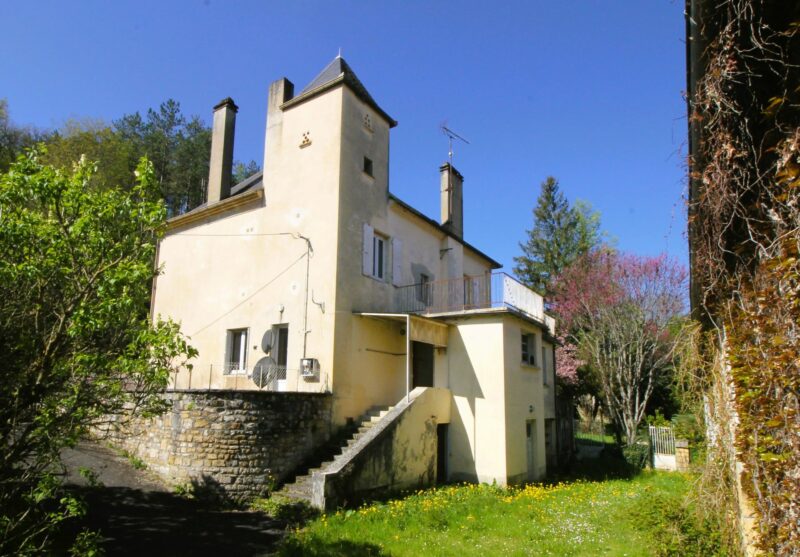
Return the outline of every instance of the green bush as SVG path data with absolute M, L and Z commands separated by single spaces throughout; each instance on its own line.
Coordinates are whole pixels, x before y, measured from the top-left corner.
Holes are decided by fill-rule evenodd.
M 728 555 L 727 551 L 722 547 L 719 531 L 714 528 L 709 521 L 700 518 L 693 507 L 681 497 L 673 494 L 653 493 L 652 495 L 639 501 L 632 511 L 632 515 L 637 521 L 652 537 L 657 542 L 654 546 L 657 557 L 720 557 Z
M 650 453 L 649 450 L 649 445 L 637 443 L 636 444 L 624 446 L 622 449 L 623 456 L 628 465 L 633 469 L 637 471 L 643 469 L 648 465 Z

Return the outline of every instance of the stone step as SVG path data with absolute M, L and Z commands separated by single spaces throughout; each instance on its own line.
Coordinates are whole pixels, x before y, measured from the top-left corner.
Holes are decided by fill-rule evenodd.
M 381 412 L 385 412 L 391 409 L 391 406 L 374 406 L 366 411 L 364 418 L 368 418 L 379 415 Z
M 371 415 L 366 422 L 374 424 L 380 421 L 391 411 L 392 407 L 388 407 L 380 411 L 375 414 Z
M 301 473 L 294 478 L 292 482 L 286 483 L 278 490 L 274 491 L 274 496 L 293 500 L 310 502 L 313 488 L 312 478 L 313 472 L 321 472 L 341 459 L 342 455 L 392 410 L 393 406 L 376 406 L 368 410 L 362 417 L 358 427 L 331 441 L 319 450 L 316 458 L 306 463 L 307 468 L 297 469 Z

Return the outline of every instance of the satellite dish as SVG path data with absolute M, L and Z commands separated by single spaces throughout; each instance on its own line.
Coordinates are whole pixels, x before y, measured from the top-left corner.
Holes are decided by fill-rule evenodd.
M 270 353 L 273 345 L 273 339 L 274 335 L 272 329 L 268 329 L 264 334 L 261 341 L 261 346 L 262 350 L 266 353 Z
M 254 382 L 259 388 L 263 388 L 269 385 L 275 376 L 276 361 L 271 357 L 267 356 L 260 359 L 254 366 L 251 377 Z

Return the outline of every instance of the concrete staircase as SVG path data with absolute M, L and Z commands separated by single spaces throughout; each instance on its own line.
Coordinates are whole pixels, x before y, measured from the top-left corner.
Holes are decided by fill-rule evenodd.
M 286 482 L 277 490 L 272 493 L 272 497 L 291 503 L 305 503 L 310 504 L 312 496 L 312 473 L 322 471 L 335 462 L 347 449 L 354 444 L 387 414 L 392 410 L 394 406 L 374 406 L 363 415 L 355 425 L 348 427 L 316 452 L 308 461 L 296 469 L 294 479 Z

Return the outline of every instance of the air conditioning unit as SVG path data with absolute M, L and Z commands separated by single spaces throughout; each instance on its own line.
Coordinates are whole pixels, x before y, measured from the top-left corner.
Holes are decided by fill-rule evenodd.
M 302 377 L 307 378 L 313 377 L 317 377 L 319 373 L 319 363 L 317 359 L 313 358 L 302 358 L 300 362 L 300 369 Z

